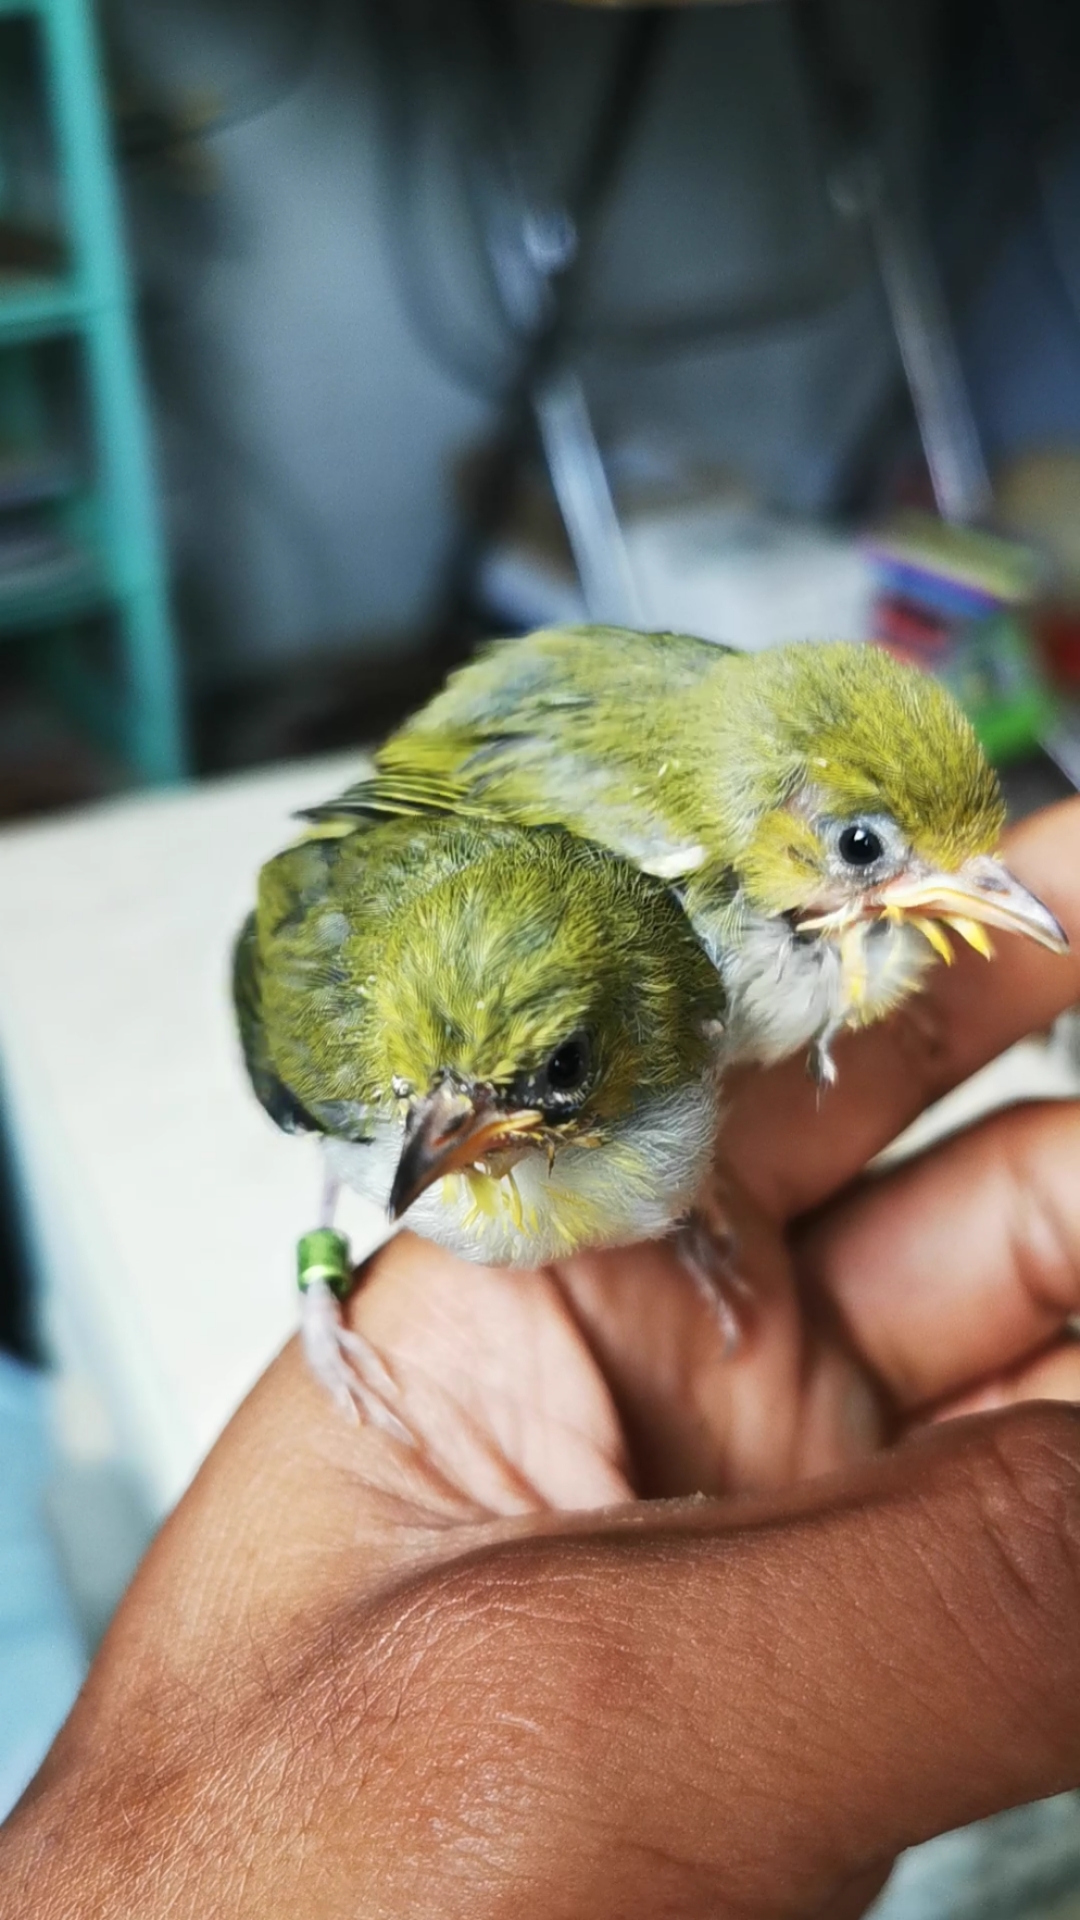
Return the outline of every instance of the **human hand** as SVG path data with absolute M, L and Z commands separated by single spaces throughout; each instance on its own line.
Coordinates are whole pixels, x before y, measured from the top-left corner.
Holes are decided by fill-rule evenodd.
M 1065 1329 L 1080 1300 L 1080 1109 L 1034 1107 L 998 1117 L 886 1179 L 850 1188 L 862 1165 L 927 1102 L 1080 996 L 1078 964 L 1005 940 L 993 969 L 963 958 L 910 1011 L 842 1048 L 840 1085 L 820 1106 L 797 1066 L 746 1080 L 726 1131 L 726 1192 L 756 1304 L 743 1352 L 727 1359 L 702 1301 L 662 1246 L 572 1261 L 555 1274 L 507 1275 L 464 1265 L 406 1236 L 390 1246 L 351 1305 L 352 1321 L 392 1361 L 420 1447 L 342 1422 L 289 1347 L 242 1408 L 145 1562 L 65 1732 L 8 1831 L 0 1873 L 12 1910 L 48 1920 L 205 1916 L 534 1915 L 538 1918 L 856 1914 L 874 1894 L 898 1849 L 943 1828 L 1080 1781 L 1080 1418 L 1068 1407 L 1026 1407 L 944 1424 L 942 1415 L 1047 1396 L 1080 1399 L 1080 1350 Z M 1011 860 L 1080 940 L 1079 802 L 1045 814 L 1014 837 Z

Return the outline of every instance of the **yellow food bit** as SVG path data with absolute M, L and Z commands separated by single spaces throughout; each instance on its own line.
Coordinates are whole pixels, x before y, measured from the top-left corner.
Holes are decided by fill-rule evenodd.
M 993 946 L 986 928 L 979 922 L 965 917 L 949 916 L 949 924 L 958 935 L 971 947 L 989 961 L 993 956 Z
M 915 926 L 946 965 L 951 965 L 955 957 L 946 933 L 939 922 L 924 916 L 912 915 L 909 922 Z
M 865 957 L 865 940 L 863 927 L 857 925 L 846 932 L 839 942 L 843 977 L 848 1005 L 856 1010 L 865 1000 L 868 981 Z

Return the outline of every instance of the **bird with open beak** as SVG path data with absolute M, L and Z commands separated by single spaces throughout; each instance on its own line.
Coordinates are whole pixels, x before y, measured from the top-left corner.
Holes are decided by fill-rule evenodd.
M 806 642 L 746 655 L 683 635 L 597 627 L 548 630 L 491 647 L 466 666 L 377 752 L 375 775 L 308 816 L 346 828 L 386 814 L 442 811 L 454 817 L 503 817 L 531 827 L 554 823 L 608 847 L 671 885 L 724 982 L 728 1010 L 719 1060 L 773 1061 L 806 1046 L 818 1081 L 835 1078 L 832 1044 L 840 1031 L 882 1018 L 919 984 L 933 957 L 951 958 L 950 932 L 989 955 L 988 928 L 1020 933 L 1061 952 L 1067 941 L 1053 914 L 1012 876 L 997 855 L 1005 815 L 999 784 L 968 721 L 944 686 L 871 645 Z

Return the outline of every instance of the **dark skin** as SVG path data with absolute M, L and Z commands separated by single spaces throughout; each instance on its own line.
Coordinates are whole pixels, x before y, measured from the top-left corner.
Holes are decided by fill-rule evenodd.
M 463 1265 L 405 1235 L 387 1250 L 351 1306 L 352 1321 L 391 1358 L 420 1447 L 343 1421 L 288 1347 L 242 1407 L 145 1560 L 63 1734 L 0 1844 L 0 1908 L 36 1920 L 157 1920 L 535 1916 L 540 1920 L 859 1914 L 904 1845 L 1014 1803 L 1080 1784 L 1080 1423 L 1080 1349 L 1065 1324 L 1080 1307 L 1080 1108 L 1032 1106 L 994 1119 L 888 1178 L 853 1185 L 867 1159 L 929 1100 L 1080 997 L 1080 964 L 1002 937 L 994 967 L 966 955 L 910 1011 L 840 1047 L 840 1085 L 818 1106 L 798 1064 L 746 1082 L 726 1133 L 727 1189 L 757 1300 L 742 1354 L 725 1359 L 707 1309 L 663 1247 L 574 1260 L 556 1274 L 508 1275 Z M 1080 940 L 1080 803 L 1069 803 L 1014 835 L 1010 860 Z

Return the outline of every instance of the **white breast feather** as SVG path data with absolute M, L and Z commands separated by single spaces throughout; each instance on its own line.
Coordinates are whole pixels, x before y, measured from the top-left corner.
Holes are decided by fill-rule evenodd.
M 467 1259 L 494 1265 L 534 1268 L 584 1247 L 625 1245 L 664 1235 L 688 1209 L 709 1171 L 718 1118 L 716 1089 L 710 1079 L 640 1107 L 602 1146 L 560 1146 L 550 1170 L 545 1152 L 534 1148 L 521 1156 L 510 1178 L 456 1173 L 436 1183 L 412 1205 L 402 1224 Z M 395 1122 L 380 1121 L 370 1145 L 327 1139 L 327 1161 L 333 1175 L 385 1210 L 403 1139 L 403 1128 Z
M 721 973 L 730 998 L 730 1018 L 723 1060 L 752 1059 L 767 1065 L 802 1050 L 819 1034 L 836 1024 L 864 1024 L 885 1014 L 917 986 L 934 957 L 928 942 L 912 927 L 884 922 L 868 923 L 862 951 L 865 968 L 863 994 L 858 1006 L 852 1001 L 838 946 L 832 939 L 797 939 L 786 919 L 761 916 L 746 923 L 738 943 L 721 951 Z

